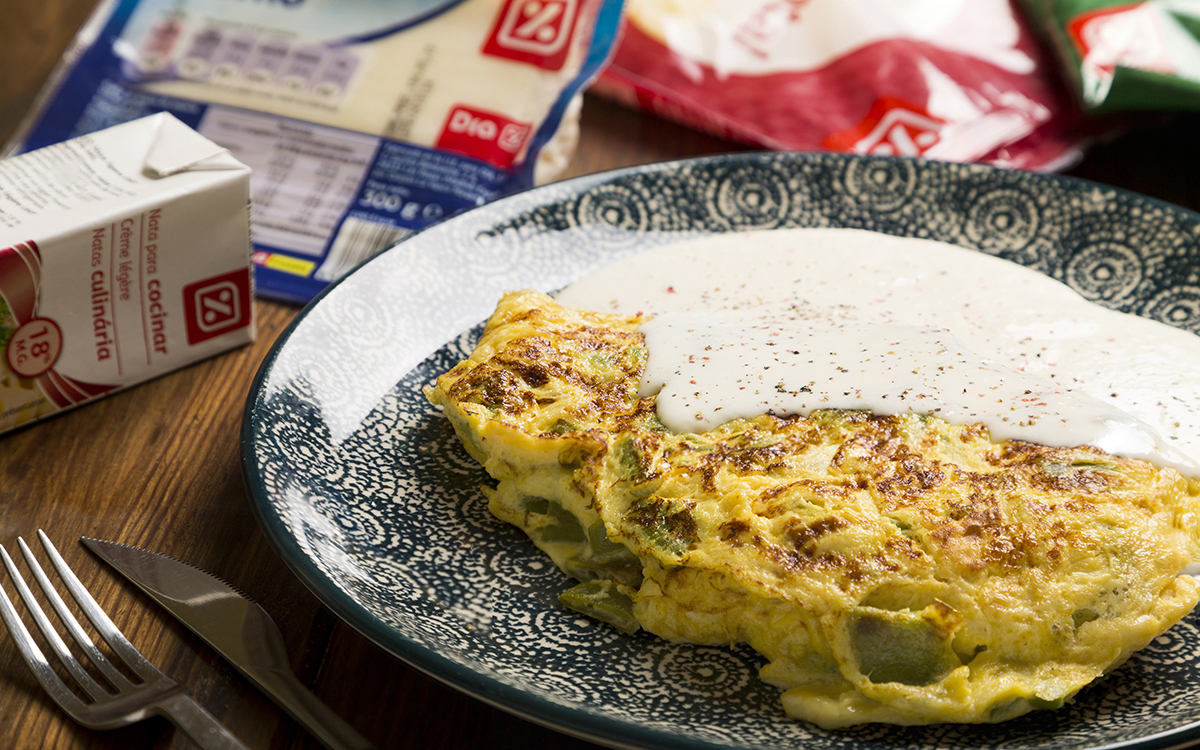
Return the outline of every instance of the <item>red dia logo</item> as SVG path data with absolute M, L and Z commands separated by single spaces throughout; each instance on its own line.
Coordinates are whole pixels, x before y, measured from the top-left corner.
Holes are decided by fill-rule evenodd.
M 827 149 L 863 154 L 913 156 L 920 156 L 938 143 L 943 122 L 920 109 L 897 99 L 883 97 L 876 102 L 863 120 L 853 128 L 829 135 L 822 143 Z
M 482 50 L 484 54 L 528 63 L 547 70 L 559 70 L 565 62 L 579 9 L 579 0 L 505 0 L 492 31 Z
M 184 287 L 183 294 L 188 341 L 190 346 L 236 329 L 249 325 L 251 316 L 250 270 L 244 268 L 233 272 L 192 283 Z
M 511 120 L 501 115 L 456 104 L 452 110 L 436 144 L 437 148 L 467 155 L 502 168 L 510 167 L 527 140 L 532 128 L 530 124 Z

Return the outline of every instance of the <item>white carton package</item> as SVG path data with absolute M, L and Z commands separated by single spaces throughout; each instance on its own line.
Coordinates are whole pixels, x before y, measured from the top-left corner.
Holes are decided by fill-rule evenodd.
M 250 168 L 169 114 L 160 113 L 0 161 L 0 375 L 0 433 L 13 429 L 254 340 L 255 333 L 249 218 Z

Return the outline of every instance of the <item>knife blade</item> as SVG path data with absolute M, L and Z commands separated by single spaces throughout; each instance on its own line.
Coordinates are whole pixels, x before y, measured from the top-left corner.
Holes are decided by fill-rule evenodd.
M 292 672 L 281 633 L 265 610 L 219 578 L 188 564 L 162 554 L 118 543 L 81 537 L 82 543 L 160 604 L 219 653 L 253 683 L 307 729 L 329 750 L 371 750 L 372 745 L 303 686 Z

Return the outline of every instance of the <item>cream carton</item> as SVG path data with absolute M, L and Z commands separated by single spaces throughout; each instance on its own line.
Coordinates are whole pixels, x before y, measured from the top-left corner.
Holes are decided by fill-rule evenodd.
M 255 334 L 250 255 L 249 206 L 250 169 L 226 151 L 164 112 L 0 161 L 0 433 L 138 383 L 253 340 Z

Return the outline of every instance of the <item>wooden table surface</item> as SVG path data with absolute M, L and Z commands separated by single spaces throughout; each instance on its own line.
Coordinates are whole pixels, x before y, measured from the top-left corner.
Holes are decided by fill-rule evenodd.
M 238 439 L 244 401 L 256 369 L 275 338 L 300 309 L 294 306 L 259 300 L 256 343 L 0 438 L 0 543 L 13 550 L 16 536 L 32 537 L 39 528 L 48 530 L 86 585 L 135 645 L 165 672 L 187 686 L 199 701 L 252 748 L 318 748 L 318 744 L 210 649 L 129 584 L 119 580 L 74 541 L 83 535 L 120 541 L 168 553 L 224 577 L 263 605 L 281 626 L 297 675 L 370 740 L 385 748 L 587 748 L 596 746 L 520 720 L 462 695 L 398 661 L 360 636 L 318 603 L 270 548 L 255 522 L 241 474 Z M 1200 209 L 1200 119 L 1192 115 L 1141 127 L 1093 150 L 1071 174 L 1145 193 L 1192 209 Z M 43 692 L 0 633 L 0 748 L 184 748 L 192 746 L 162 718 L 105 733 L 85 730 L 63 715 Z M 95 0 L 3 0 L 0 20 L 0 143 L 8 137 Z M 739 150 L 738 146 L 590 97 L 584 107 L 581 142 L 569 174 L 584 174 L 627 165 Z

